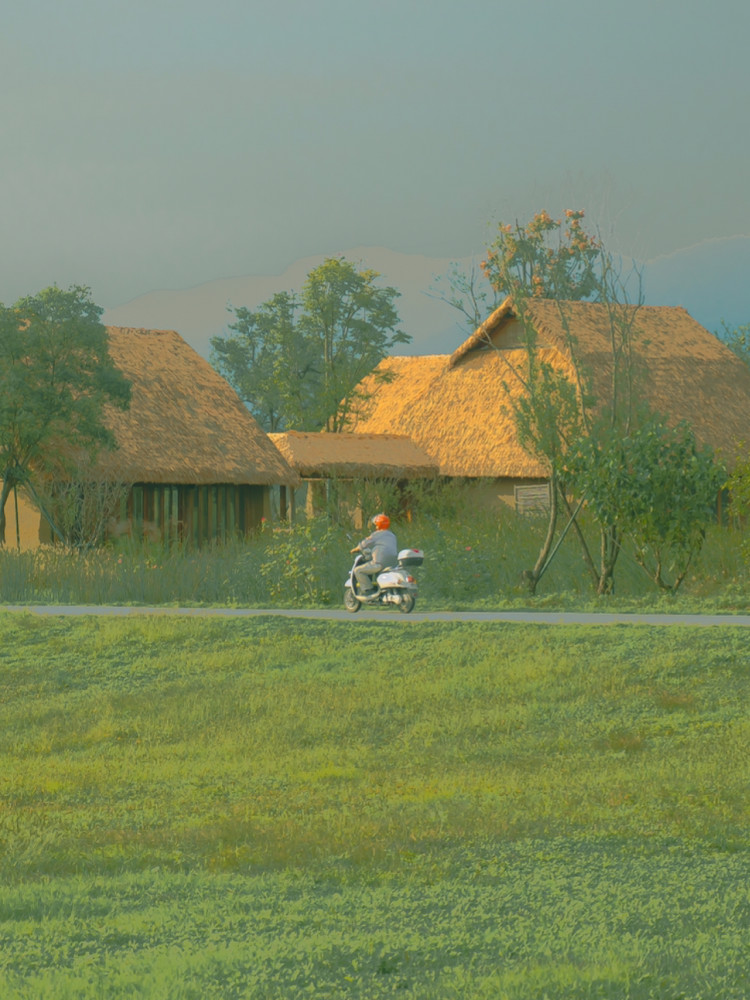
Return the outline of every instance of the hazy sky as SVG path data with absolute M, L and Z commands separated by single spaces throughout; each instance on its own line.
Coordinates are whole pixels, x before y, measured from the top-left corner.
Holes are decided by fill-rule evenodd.
M 156 288 L 185 288 L 225 276 L 278 273 L 297 258 L 362 246 L 383 246 L 402 252 L 455 257 L 482 252 L 498 220 L 526 219 L 538 208 L 584 207 L 615 249 L 645 259 L 712 238 L 750 233 L 750 3 L 735 0 L 357 0 L 8 0 L 0 30 L 0 301 L 7 303 L 52 283 L 90 285 L 99 304 L 111 307 Z

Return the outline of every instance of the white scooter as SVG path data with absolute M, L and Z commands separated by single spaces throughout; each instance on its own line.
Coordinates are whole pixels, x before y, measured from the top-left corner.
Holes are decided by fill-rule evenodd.
M 344 605 L 348 611 L 355 613 L 364 605 L 396 605 L 402 613 L 410 613 L 415 606 L 417 594 L 417 581 L 410 571 L 411 567 L 422 565 L 424 556 L 423 551 L 416 549 L 403 549 L 398 554 L 398 565 L 384 568 L 374 580 L 375 591 L 364 596 L 360 594 L 359 585 L 354 572 L 355 568 L 369 559 L 365 554 L 358 552 L 345 584 L 344 597 Z

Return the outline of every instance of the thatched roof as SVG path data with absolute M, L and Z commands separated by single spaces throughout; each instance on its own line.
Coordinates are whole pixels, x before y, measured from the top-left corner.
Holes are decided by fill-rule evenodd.
M 386 383 L 365 382 L 364 391 L 374 393 L 365 411 L 356 419 L 357 432 L 407 433 L 440 463 L 441 474 L 456 476 L 526 478 L 546 475 L 543 464 L 520 448 L 508 396 L 522 391 L 510 368 L 524 366 L 523 329 L 508 299 L 450 356 L 386 358 L 380 365 L 393 379 Z M 681 307 L 641 307 L 636 311 L 637 355 L 645 370 L 644 393 L 647 403 L 672 423 L 688 420 L 699 442 L 713 447 L 731 466 L 750 444 L 750 369 Z M 591 303 L 533 300 L 528 307 L 544 360 L 573 375 L 566 329 L 574 335 L 577 358 L 592 374 L 594 392 L 599 400 L 608 398 L 611 367 L 606 306 Z
M 132 383 L 131 406 L 126 412 L 108 406 L 105 419 L 119 446 L 115 451 L 101 453 L 97 463 L 97 473 L 120 481 L 183 484 L 221 483 L 271 485 L 296 483 L 300 481 L 228 383 L 174 331 L 108 327 L 110 354 L 115 364 Z
M 362 434 L 289 431 L 269 435 L 290 466 L 305 478 L 391 478 L 395 479 L 432 478 L 438 476 L 438 464 L 407 436 L 391 434 Z
M 492 336 L 502 325 L 506 320 L 514 317 L 511 297 L 507 297 L 490 315 L 453 353 L 450 357 L 450 363 L 455 364 L 466 354 L 474 350 L 488 346 Z

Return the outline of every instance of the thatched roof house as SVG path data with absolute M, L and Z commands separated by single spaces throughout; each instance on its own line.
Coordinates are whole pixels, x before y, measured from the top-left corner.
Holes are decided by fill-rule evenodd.
M 523 392 L 520 382 L 512 376 L 511 366 L 524 369 L 523 328 L 508 299 L 451 355 L 387 358 L 379 366 L 392 377 L 386 382 L 366 381 L 363 387 L 372 397 L 352 425 L 358 433 L 407 433 L 439 463 L 441 475 L 476 478 L 487 477 L 507 483 L 499 492 L 511 495 L 514 483 L 539 481 L 547 476 L 544 464 L 520 448 L 508 395 Z M 750 440 L 750 369 L 682 308 L 643 306 L 636 311 L 637 353 L 645 372 L 644 394 L 650 406 L 674 422 L 689 421 L 699 442 L 717 450 L 731 466 Z M 559 303 L 539 299 L 528 304 L 530 318 L 537 333 L 538 350 L 552 365 L 573 374 L 565 326 L 574 334 L 579 362 L 592 373 L 594 393 L 601 399 L 607 397 L 612 356 L 608 346 L 609 326 L 605 306 L 586 302 Z
M 304 504 L 309 517 L 335 506 L 338 514 L 348 514 L 358 528 L 363 522 L 363 484 L 386 480 L 402 486 L 405 481 L 419 478 L 436 479 L 439 473 L 438 463 L 406 435 L 337 433 L 289 431 L 268 435 L 289 464 L 305 482 Z
M 288 431 L 268 435 L 291 467 L 304 479 L 322 478 L 357 479 L 386 478 L 390 479 L 435 478 L 438 474 L 438 463 L 406 435 L 390 434 L 365 434 Z
M 300 480 L 225 380 L 174 331 L 107 327 L 112 361 L 132 383 L 130 408 L 125 411 L 107 406 L 104 420 L 114 434 L 118 448 L 100 454 L 89 478 L 127 484 L 130 488 L 125 508 L 119 512 L 113 531 L 177 536 L 199 542 L 218 539 L 251 529 L 271 514 L 270 487 L 296 486 Z
M 101 455 L 98 466 L 102 473 L 130 481 L 197 485 L 219 483 L 263 485 L 294 484 L 297 478 L 227 381 L 174 331 L 108 327 L 110 354 L 115 364 L 133 384 L 129 411 L 109 408 L 105 420 L 117 439 L 117 450 Z

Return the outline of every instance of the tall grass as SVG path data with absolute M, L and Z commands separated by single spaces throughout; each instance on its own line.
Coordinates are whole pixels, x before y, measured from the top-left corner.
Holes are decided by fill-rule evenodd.
M 267 524 L 247 539 L 196 549 L 122 543 L 82 554 L 55 547 L 20 553 L 12 549 L 0 550 L 0 602 L 9 603 L 232 605 L 255 606 L 339 605 L 350 561 L 349 550 L 362 533 L 323 517 L 293 526 Z M 497 514 L 462 512 L 447 504 L 436 506 L 394 526 L 401 544 L 425 549 L 425 564 L 417 573 L 420 588 L 419 607 L 435 609 L 516 606 L 577 606 L 594 601 L 592 585 L 572 531 L 564 541 L 532 600 L 520 582 L 522 571 L 534 563 L 546 524 L 508 511 Z M 683 607 L 707 606 L 741 610 L 750 607 L 750 566 L 740 558 L 742 535 L 738 529 L 713 527 L 678 597 L 661 596 L 627 550 L 623 550 L 616 571 L 616 595 L 605 603 L 677 601 Z

